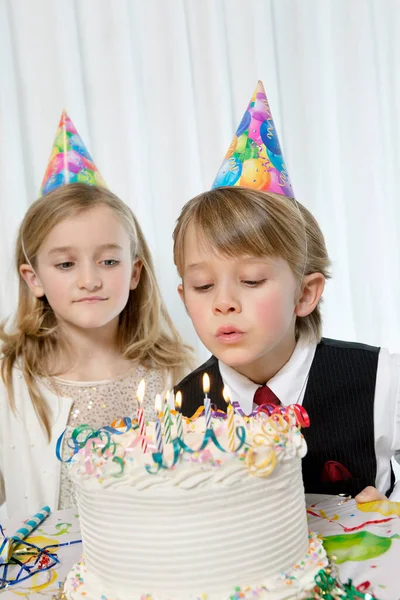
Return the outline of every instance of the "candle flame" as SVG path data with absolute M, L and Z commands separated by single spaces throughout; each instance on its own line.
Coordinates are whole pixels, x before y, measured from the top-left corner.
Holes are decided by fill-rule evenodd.
M 160 394 L 157 394 L 155 398 L 155 410 L 158 416 L 159 416 L 162 411 L 163 402 L 162 398 Z
M 203 378 L 203 391 L 206 395 L 210 390 L 210 381 L 209 377 L 207 373 L 204 373 Z
M 223 396 L 225 401 L 228 405 L 231 403 L 230 392 L 229 388 L 225 386 L 223 389 Z
M 165 393 L 164 400 L 164 401 L 168 403 L 169 401 L 170 393 L 171 393 L 169 389 L 167 389 Z
M 140 405 L 143 403 L 145 392 L 145 381 L 146 380 L 142 379 L 139 384 L 136 394 L 137 399 Z
M 182 403 L 182 394 L 179 390 L 176 394 L 175 399 L 175 403 L 176 409 L 179 411 L 181 409 Z

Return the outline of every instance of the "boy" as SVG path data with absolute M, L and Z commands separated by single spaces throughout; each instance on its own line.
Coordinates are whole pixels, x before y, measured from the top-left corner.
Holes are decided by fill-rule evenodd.
M 222 410 L 227 409 L 222 394 L 223 387 L 228 386 L 233 401 L 237 401 L 248 415 L 256 404 L 267 402 L 303 404 L 310 417 L 312 427 L 302 430 L 308 444 L 308 454 L 303 460 L 303 474 L 305 489 L 307 493 L 352 494 L 360 502 L 383 498 L 385 493 L 400 501 L 400 481 L 395 487 L 391 459 L 400 448 L 400 355 L 391 355 L 385 350 L 359 344 L 321 339 L 320 303 L 330 263 L 322 233 L 315 219 L 308 210 L 288 197 L 241 187 L 223 187 L 197 196 L 183 208 L 174 232 L 174 258 L 182 281 L 178 290 L 200 339 L 213 355 L 208 361 L 181 381 L 175 389 L 183 394 L 182 413 L 190 417 L 203 402 L 202 374 L 208 372 L 211 382 L 210 399 Z

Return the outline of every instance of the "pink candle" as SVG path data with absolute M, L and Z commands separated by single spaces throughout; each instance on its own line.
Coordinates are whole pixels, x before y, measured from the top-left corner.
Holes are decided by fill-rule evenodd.
M 147 453 L 147 448 L 146 431 L 144 410 L 142 406 L 144 398 L 145 392 L 145 382 L 143 378 L 139 384 L 137 392 L 138 407 L 137 418 L 139 426 L 139 434 L 142 438 L 141 444 L 143 453 Z

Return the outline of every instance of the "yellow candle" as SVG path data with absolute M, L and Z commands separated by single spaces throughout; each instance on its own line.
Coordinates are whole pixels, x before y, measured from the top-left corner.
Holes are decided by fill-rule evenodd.
M 231 402 L 228 389 L 224 387 L 223 391 L 223 395 L 225 400 L 228 405 L 227 410 L 227 418 L 228 440 L 228 446 L 230 451 L 234 452 L 235 448 L 235 423 L 234 418 L 235 416 L 234 409 Z

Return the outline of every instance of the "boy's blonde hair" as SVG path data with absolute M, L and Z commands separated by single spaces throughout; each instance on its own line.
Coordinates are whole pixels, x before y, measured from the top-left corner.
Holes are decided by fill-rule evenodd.
M 299 285 L 299 294 L 304 276 L 313 273 L 322 273 L 325 278 L 329 278 L 330 263 L 323 235 L 317 221 L 307 209 L 295 200 L 281 195 L 236 186 L 218 188 L 201 194 L 189 201 L 184 207 L 178 219 L 174 232 L 174 260 L 180 276 L 183 277 L 185 262 L 185 236 L 189 226 L 193 227 L 204 243 L 223 256 L 232 257 L 248 255 L 281 258 L 287 261 Z M 300 337 L 307 341 L 319 341 L 321 337 L 322 322 L 320 308 L 320 301 L 313 312 L 305 317 L 296 317 L 296 338 Z
M 13 330 L 7 334 L 4 324 L 0 326 L 1 354 L 2 361 L 1 374 L 8 391 L 11 407 L 15 411 L 12 383 L 12 369 L 17 360 L 23 374 L 35 409 L 50 439 L 50 424 L 46 404 L 39 392 L 35 379 L 39 377 L 49 377 L 56 373 L 49 373 L 49 359 L 64 341 L 60 337 L 56 318 L 46 298 L 36 298 L 31 292 L 19 272 L 20 266 L 28 262 L 35 268 L 38 252 L 50 232 L 58 223 L 101 205 L 109 207 L 124 225 L 131 242 L 132 260 L 139 259 L 143 264 L 139 283 L 136 289 L 130 291 L 127 304 L 120 315 L 119 334 L 119 343 L 121 351 L 126 358 L 138 361 L 147 366 L 168 370 L 175 382 L 179 380 L 190 365 L 189 348 L 184 345 L 162 301 L 155 275 L 151 255 L 139 224 L 129 207 L 111 192 L 104 188 L 77 183 L 60 187 L 44 196 L 31 205 L 20 227 L 16 245 L 16 266 L 19 277 L 19 294 L 18 307 Z

